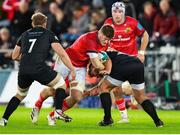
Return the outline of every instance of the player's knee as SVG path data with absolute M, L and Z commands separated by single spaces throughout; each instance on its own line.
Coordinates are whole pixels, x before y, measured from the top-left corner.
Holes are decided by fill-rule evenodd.
M 45 97 L 54 96 L 55 94 L 55 90 L 52 88 L 45 88 L 41 93 L 40 92 L 41 96 Z
M 55 94 L 55 93 L 54 89 L 50 89 L 48 92 L 48 96 L 54 96 Z
M 26 88 L 21 88 L 18 86 L 17 94 L 16 95 L 21 99 L 27 96 L 29 88 L 30 87 Z
M 148 98 L 144 95 L 140 94 L 134 94 L 134 96 L 137 102 L 140 104 Z
M 99 88 L 100 93 L 103 93 L 108 92 L 112 89 L 109 87 L 104 85 L 100 85 Z
M 71 90 L 76 90 L 82 92 L 83 92 L 85 88 L 85 84 L 83 82 L 79 82 L 74 80 L 75 81 L 70 82 L 70 90 L 73 91 Z
M 61 76 L 60 78 L 53 86 L 54 89 L 63 88 L 61 89 L 66 89 L 66 85 L 64 80 Z
M 119 98 L 123 96 L 121 96 L 122 94 L 122 90 L 118 87 L 119 88 L 115 87 L 117 88 L 113 89 L 113 93 L 115 97 L 119 97 Z
M 15 96 L 17 98 L 21 101 L 27 96 L 22 96 L 17 93 Z

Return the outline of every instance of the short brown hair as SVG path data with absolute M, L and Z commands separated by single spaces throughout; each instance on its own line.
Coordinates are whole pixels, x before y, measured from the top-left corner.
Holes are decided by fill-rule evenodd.
M 114 36 L 114 28 L 110 25 L 105 25 L 101 27 L 101 30 L 104 35 L 110 39 L 112 39 Z
M 47 22 L 47 15 L 46 17 L 43 13 L 39 12 L 37 12 L 33 14 L 31 18 L 32 22 L 32 23 L 34 26 L 41 25 L 42 25 Z

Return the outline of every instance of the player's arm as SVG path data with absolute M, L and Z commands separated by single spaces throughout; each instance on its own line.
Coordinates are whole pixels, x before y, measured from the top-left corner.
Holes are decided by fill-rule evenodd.
M 100 60 L 97 54 L 97 57 L 91 58 L 90 59 L 90 60 L 92 64 L 96 69 L 103 70 L 105 67 Z
M 147 32 L 148 31 L 145 31 L 142 36 L 141 41 L 141 43 L 140 50 L 145 51 L 149 41 L 149 36 Z
M 110 58 L 108 57 L 107 61 L 105 61 L 104 66 L 105 67 L 101 72 L 100 70 L 99 74 L 104 75 L 110 74 L 112 67 L 112 62 Z
M 65 51 L 62 47 L 60 43 L 51 43 L 51 45 L 54 51 L 56 52 L 63 62 L 71 71 L 75 72 L 75 69 L 71 62 L 70 58 L 69 57 Z
M 138 53 L 138 58 L 142 61 L 140 62 L 144 62 L 145 58 L 145 51 L 147 47 L 149 40 L 149 36 L 147 32 L 145 30 L 144 32 L 141 39 L 141 44 L 140 49 Z

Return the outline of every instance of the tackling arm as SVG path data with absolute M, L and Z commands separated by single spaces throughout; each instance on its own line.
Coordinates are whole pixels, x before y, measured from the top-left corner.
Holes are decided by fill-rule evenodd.
M 61 43 L 52 43 L 52 45 L 51 45 L 53 49 L 58 55 L 66 66 L 72 71 L 75 73 L 75 69 L 71 62 L 71 61 L 69 57 L 65 51 L 60 44 Z M 74 76 L 71 77 L 75 78 L 75 74 Z

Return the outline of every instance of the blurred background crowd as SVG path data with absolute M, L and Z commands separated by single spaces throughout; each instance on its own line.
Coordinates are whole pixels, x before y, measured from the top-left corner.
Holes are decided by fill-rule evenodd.
M 100 28 L 104 22 L 106 18 L 111 16 L 111 5 L 117 0 L 52 0 L 5 0 L 0 2 L 0 49 L 12 49 L 14 46 L 17 39 L 21 34 L 23 32 L 31 27 L 31 15 L 37 10 L 42 12 L 48 16 L 48 29 L 52 30 L 59 38 L 62 44 L 65 48 L 70 45 L 82 34 L 89 31 L 95 30 Z M 150 35 L 150 42 L 151 44 L 147 47 L 153 49 L 162 46 L 166 45 L 170 45 L 177 46 L 180 42 L 180 34 L 179 30 L 180 16 L 180 5 L 178 1 L 179 0 L 123 0 L 126 4 L 126 15 L 136 18 L 144 27 Z M 9 63 L 8 58 L 9 60 L 10 54 L 8 53 L 1 53 L 0 60 L 0 66 L 6 68 Z
M 25 31 L 31 27 L 31 15 L 37 10 L 42 12 L 48 16 L 48 24 L 47 28 L 52 31 L 58 36 L 60 41 L 64 48 L 69 46 L 83 33 L 99 29 L 102 25 L 107 17 L 111 17 L 111 5 L 118 0 L 1 0 L 0 3 L 0 70 L 14 69 L 15 65 L 11 60 L 11 52 L 15 45 L 17 38 Z M 126 15 L 136 18 L 147 31 L 150 37 L 150 41 L 147 49 L 146 62 L 145 61 L 146 71 L 145 75 L 147 82 L 147 91 L 153 92 L 159 90 L 158 95 L 168 96 L 173 95 L 179 99 L 180 97 L 180 86 L 179 82 L 180 78 L 180 28 L 180 7 L 179 0 L 122 0 L 126 5 Z M 171 88 L 171 84 L 175 82 L 175 85 L 177 85 L 175 93 L 167 92 L 167 90 Z M 53 54 L 49 54 L 49 61 L 53 61 Z M 91 78 L 90 84 L 96 81 Z M 164 88 L 161 93 L 160 88 Z M 153 94 L 149 95 L 153 97 Z

